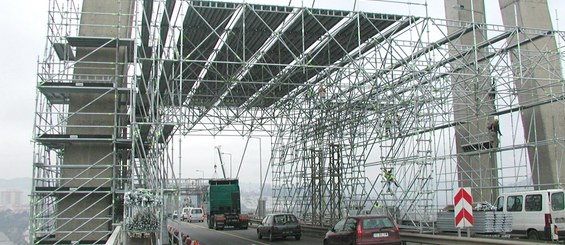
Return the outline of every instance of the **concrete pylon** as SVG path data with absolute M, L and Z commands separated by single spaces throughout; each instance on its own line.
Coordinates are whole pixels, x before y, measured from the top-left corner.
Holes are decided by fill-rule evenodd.
M 474 201 L 486 201 L 493 202 L 498 194 L 498 173 L 495 146 L 491 146 L 487 126 L 492 119 L 491 115 L 494 111 L 494 99 L 491 95 L 493 82 L 490 78 L 490 72 L 488 62 L 475 62 L 489 54 L 486 49 L 478 49 L 466 56 L 453 62 L 455 67 L 460 66 L 468 67 L 453 75 L 452 74 L 454 118 L 457 123 L 455 130 L 456 147 L 458 155 L 457 159 L 458 187 L 470 187 Z M 448 29 L 448 34 L 452 34 L 464 28 L 478 24 L 485 24 L 485 11 L 483 0 L 444 0 L 446 18 L 449 22 Z M 487 39 L 485 29 L 474 28 L 450 43 L 450 54 L 457 55 L 483 41 Z
M 120 97 L 113 92 L 79 92 L 69 95 L 69 115 L 65 131 L 72 138 L 83 138 L 65 146 L 61 174 L 61 186 L 70 189 L 69 193 L 61 197 L 57 205 L 57 214 L 55 239 L 62 242 L 87 244 L 105 240 L 112 230 L 113 212 L 114 170 L 117 164 L 114 141 L 120 125 L 116 115 L 125 113 L 125 107 L 119 105 Z M 108 40 L 124 38 L 130 38 L 133 6 L 131 0 L 83 0 L 82 10 L 78 35 L 72 45 L 76 48 L 77 62 L 74 63 L 73 82 L 83 87 L 124 87 L 124 65 L 127 48 L 116 45 L 99 46 L 99 40 Z M 96 140 L 102 138 L 107 140 Z
M 518 98 L 521 106 L 536 105 L 521 111 L 522 121 L 527 144 L 532 146 L 528 150 L 533 182 L 537 189 L 546 189 L 559 187 L 565 180 L 565 169 L 561 166 L 563 162 L 563 148 L 558 145 L 556 139 L 562 139 L 565 135 L 565 112 L 562 102 L 556 102 L 539 105 L 535 104 L 553 97 L 560 97 L 563 93 L 563 88 L 558 81 L 563 78 L 560 59 L 556 51 L 557 47 L 555 40 L 552 36 L 547 36 L 521 46 L 511 57 L 515 79 L 514 83 L 518 92 Z M 499 0 L 500 7 L 504 25 L 510 28 L 532 28 L 544 30 L 552 30 L 552 24 L 546 0 Z M 520 32 L 507 41 L 516 44 L 531 38 L 532 34 Z M 540 59 L 534 56 L 539 56 L 541 51 L 546 58 Z

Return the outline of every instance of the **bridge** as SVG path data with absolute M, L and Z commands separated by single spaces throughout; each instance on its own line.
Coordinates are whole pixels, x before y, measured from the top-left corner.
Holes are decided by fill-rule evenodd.
M 271 212 L 291 212 L 309 225 L 328 226 L 349 213 L 373 212 L 377 202 L 398 222 L 422 230 L 433 230 L 437 212 L 450 204 L 455 188 L 471 187 L 473 200 L 493 202 L 499 193 L 520 189 L 561 188 L 565 174 L 564 159 L 565 146 L 563 68 L 565 33 L 553 29 L 545 1 L 517 0 L 498 0 L 504 25 L 486 24 L 483 0 L 444 0 L 446 20 L 429 17 L 427 3 L 357 0 L 351 8 L 316 7 L 321 3 L 269 5 L 245 2 L 165 0 L 50 0 L 46 51 L 38 67 L 34 138 L 33 182 L 31 198 L 30 240 L 37 244 L 102 244 L 118 226 L 126 235 L 152 229 L 156 237 L 162 236 L 166 220 L 165 201 L 184 190 L 177 171 L 181 152 L 175 148 L 175 140 L 222 136 L 271 139 L 270 158 L 267 168 L 273 188 Z M 493 135 L 486 127 L 497 117 L 504 136 Z M 398 11 L 403 9 L 422 10 L 423 16 Z M 360 9 L 357 4 L 374 4 L 374 8 Z M 385 171 L 391 171 L 395 181 L 385 178 Z

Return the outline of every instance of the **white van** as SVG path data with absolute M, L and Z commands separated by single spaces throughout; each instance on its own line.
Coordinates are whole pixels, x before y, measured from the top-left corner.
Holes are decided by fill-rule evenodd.
M 512 233 L 515 233 L 527 236 L 530 239 L 538 240 L 539 239 L 552 240 L 557 230 L 560 237 L 565 235 L 565 190 L 561 189 L 549 189 L 551 190 L 529 191 L 500 194 L 496 202 L 496 210 L 511 214 L 513 218 L 512 223 Z
M 181 215 L 181 220 L 189 222 L 195 221 L 199 222 L 203 222 L 205 217 L 204 214 L 204 212 L 202 208 L 196 208 L 191 207 L 187 208 L 183 208 L 182 217 Z

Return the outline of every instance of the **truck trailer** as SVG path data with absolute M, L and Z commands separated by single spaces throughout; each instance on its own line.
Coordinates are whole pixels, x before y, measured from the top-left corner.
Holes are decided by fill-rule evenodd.
M 249 217 L 241 214 L 240 193 L 239 184 L 237 179 L 213 179 L 209 181 L 207 202 L 206 205 L 208 214 L 207 218 L 208 228 L 217 230 L 224 229 L 224 227 L 232 227 L 238 229 L 248 229 Z

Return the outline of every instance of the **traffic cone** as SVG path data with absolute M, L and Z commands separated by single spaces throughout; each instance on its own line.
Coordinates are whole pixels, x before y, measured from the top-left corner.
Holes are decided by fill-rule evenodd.
M 190 245 L 192 244 L 192 240 L 191 240 L 190 236 L 187 235 L 184 239 L 184 243 L 182 244 L 186 245 Z
M 193 240 L 191 244 L 192 245 L 199 245 L 199 242 L 197 240 Z

